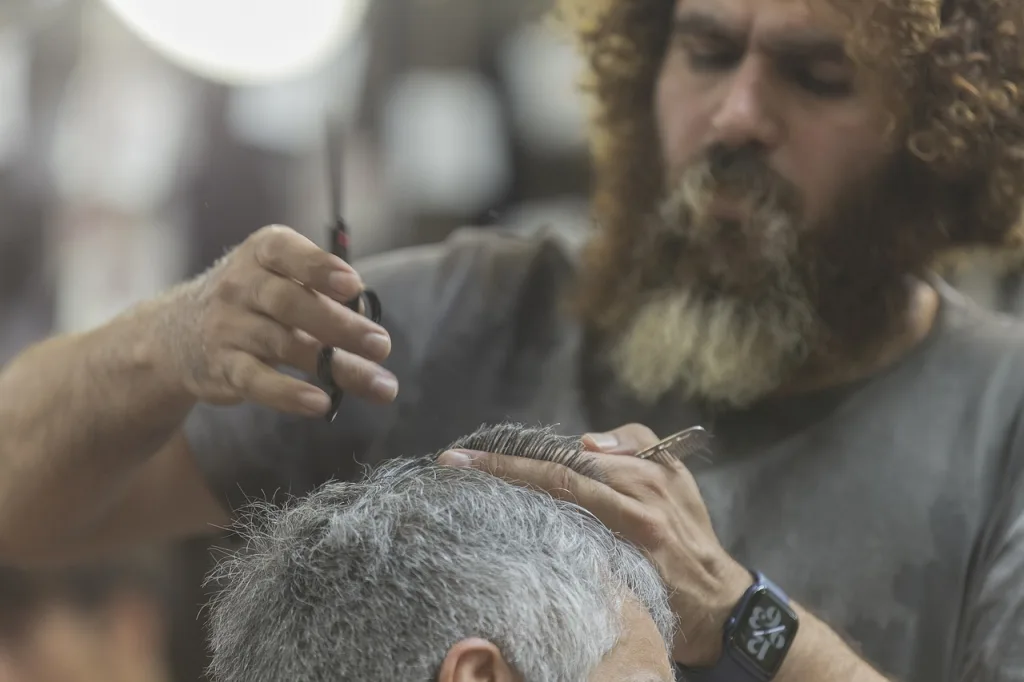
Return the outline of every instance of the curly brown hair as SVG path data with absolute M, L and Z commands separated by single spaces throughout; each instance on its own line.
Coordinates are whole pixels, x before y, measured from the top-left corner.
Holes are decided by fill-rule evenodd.
M 1024 0 L 848 0 L 826 0 L 854 21 L 849 52 L 856 60 L 868 63 L 890 92 L 895 134 L 902 135 L 915 172 L 923 171 L 943 188 L 945 214 L 931 243 L 932 259 L 957 249 L 1018 245 L 1024 198 Z M 588 271 L 616 272 L 612 261 L 629 252 L 631 241 L 637 238 L 636 223 L 653 210 L 664 189 L 653 107 L 655 86 L 670 37 L 675 0 L 559 0 L 558 17 L 575 35 L 586 61 L 584 87 L 593 104 L 592 151 L 597 172 L 593 211 L 603 230 L 586 255 Z M 605 278 L 605 283 L 590 281 L 581 303 L 585 317 L 609 323 L 624 312 L 607 309 L 622 281 Z

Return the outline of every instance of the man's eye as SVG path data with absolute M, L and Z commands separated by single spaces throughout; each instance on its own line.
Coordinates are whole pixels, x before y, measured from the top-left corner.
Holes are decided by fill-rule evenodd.
M 692 47 L 687 49 L 687 54 L 690 65 L 696 70 L 721 70 L 731 68 L 739 62 L 741 55 L 738 51 L 731 49 L 713 48 L 715 49 L 703 48 L 698 49 Z
M 837 98 L 844 97 L 850 94 L 852 90 L 852 84 L 848 81 L 834 81 L 817 78 L 808 74 L 797 79 L 801 86 L 809 92 L 822 97 L 833 98 Z
M 853 90 L 853 78 L 842 69 L 813 69 L 798 65 L 794 65 L 790 72 L 791 77 L 795 83 L 807 91 L 817 96 L 829 98 L 838 98 L 848 96 Z

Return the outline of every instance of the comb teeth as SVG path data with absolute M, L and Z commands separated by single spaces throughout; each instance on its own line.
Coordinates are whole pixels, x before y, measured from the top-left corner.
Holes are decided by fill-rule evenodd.
M 468 449 L 552 462 L 559 464 L 575 471 L 580 474 L 599 481 L 604 480 L 601 470 L 591 455 L 585 452 L 580 437 L 558 436 L 552 427 L 533 428 L 511 423 L 504 423 L 493 425 L 485 425 L 476 431 L 453 442 L 445 449 Z
M 679 432 L 670 436 L 641 452 L 636 456 L 641 459 L 648 459 L 663 464 L 669 464 L 673 461 L 683 462 L 692 455 L 710 452 L 710 435 L 703 427 L 695 426 Z

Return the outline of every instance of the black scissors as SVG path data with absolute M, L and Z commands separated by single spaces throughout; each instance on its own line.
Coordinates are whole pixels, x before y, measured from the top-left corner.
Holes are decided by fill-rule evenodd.
M 330 251 L 348 263 L 350 238 L 348 227 L 342 215 L 343 205 L 343 148 L 340 129 L 329 118 L 326 129 L 327 149 L 327 170 L 331 201 L 332 223 L 330 230 Z M 336 348 L 324 345 L 318 356 L 317 369 L 318 380 L 330 391 L 331 407 L 326 417 L 328 422 L 333 422 L 337 416 L 343 396 L 343 391 L 334 381 L 332 370 L 332 359 Z M 382 308 L 380 300 L 376 293 L 370 289 L 366 289 L 356 297 L 345 304 L 349 309 L 366 316 L 376 323 L 380 322 L 382 315 Z

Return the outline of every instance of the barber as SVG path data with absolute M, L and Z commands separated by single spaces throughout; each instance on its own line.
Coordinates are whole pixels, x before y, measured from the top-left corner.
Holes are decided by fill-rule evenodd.
M 442 243 L 385 255 L 351 268 L 284 227 L 261 229 L 204 275 L 87 333 L 51 339 L 23 353 L 0 374 L 0 561 L 59 561 L 141 542 L 211 532 L 251 499 L 280 500 L 388 457 L 432 451 L 487 422 L 557 423 L 564 434 L 587 434 L 604 479 L 593 483 L 551 466 L 524 467 L 484 454 L 475 461 L 500 475 L 575 499 L 651 554 L 674 593 L 681 625 L 673 656 L 690 682 L 877 682 L 1021 682 L 1024 674 L 1024 324 L 984 312 L 928 273 L 928 265 L 954 247 L 1004 245 L 1014 234 L 1024 196 L 1023 21 L 1018 3 L 975 0 L 849 6 L 865 18 L 791 0 L 566 0 L 596 84 L 597 229 L 583 255 L 554 233 L 522 238 L 495 230 L 462 232 Z M 712 456 L 669 467 L 629 456 L 653 438 L 697 423 L 714 434 Z M 321 347 L 336 346 L 331 375 L 346 394 L 336 421 L 327 422 L 328 397 L 312 378 Z M 385 306 L 380 327 L 344 307 L 364 286 L 376 290 Z

